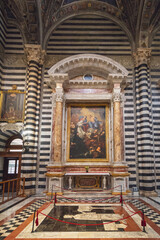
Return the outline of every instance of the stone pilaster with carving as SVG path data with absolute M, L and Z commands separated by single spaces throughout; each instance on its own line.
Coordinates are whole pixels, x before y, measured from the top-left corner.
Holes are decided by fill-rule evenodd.
M 55 118 L 55 122 L 54 139 L 54 150 L 53 159 L 54 163 L 61 163 L 62 159 L 61 160 L 62 152 L 62 126 L 63 108 L 63 88 L 56 88 L 56 94 L 55 92 L 56 99 L 56 103 Z
M 120 86 L 115 86 L 113 90 L 113 103 L 114 101 L 113 110 L 113 120 L 114 128 L 113 126 L 114 134 L 114 162 L 121 162 L 121 124 L 121 111 L 120 107 L 121 95 L 121 90 Z
M 56 86 L 55 98 L 56 96 L 56 102 L 63 102 L 64 98 L 64 93 L 63 88 L 57 88 Z
M 123 118 L 123 113 L 121 104 L 124 99 L 124 97 L 121 91 L 120 83 L 116 83 L 114 84 L 113 93 L 113 139 L 114 157 L 113 170 L 111 174 L 112 176 L 112 188 L 113 186 L 112 194 L 119 194 L 121 190 L 121 187 L 122 185 L 122 192 L 126 194 L 128 190 L 128 188 L 126 188 L 126 178 L 129 174 L 128 172 L 128 168 L 125 164 L 122 158 L 123 157 L 123 148 L 122 144 L 123 144 L 121 131 L 123 122 L 122 120 Z M 120 185 L 121 185 L 120 187 L 116 187 Z

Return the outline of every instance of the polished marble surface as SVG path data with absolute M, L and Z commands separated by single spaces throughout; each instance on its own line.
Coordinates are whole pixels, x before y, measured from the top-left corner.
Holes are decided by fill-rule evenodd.
M 122 208 L 118 198 L 111 198 L 109 202 L 100 202 L 105 199 L 100 197 L 98 201 L 94 198 L 90 197 L 87 204 L 86 198 L 81 198 L 81 203 L 75 201 L 78 199 L 68 199 L 58 196 L 58 203 L 55 208 L 54 204 L 42 199 L 31 197 L 9 209 L 4 214 L 0 214 L 1 219 L 0 223 L 0 240 L 6 240 L 45 239 L 86 239 L 136 239 L 160 239 L 160 219 L 159 204 L 148 198 L 137 198 L 125 197 L 125 203 Z M 75 223 L 80 223 L 85 224 L 89 223 L 93 224 L 101 223 L 104 225 L 96 226 L 77 225 L 65 224 L 52 219 L 49 219 L 45 216 L 41 214 L 38 215 L 39 222 L 39 226 L 34 226 L 35 232 L 32 233 L 32 227 L 33 213 L 35 208 L 40 210 L 40 209 L 44 208 L 43 213 L 58 219 Z M 108 222 L 112 220 L 118 220 L 122 217 L 131 215 L 140 209 L 145 211 L 145 218 L 147 222 L 146 232 L 142 232 L 141 219 L 141 214 L 136 214 L 133 216 L 120 221 L 109 223 Z M 160 199 L 156 197 L 156 201 Z

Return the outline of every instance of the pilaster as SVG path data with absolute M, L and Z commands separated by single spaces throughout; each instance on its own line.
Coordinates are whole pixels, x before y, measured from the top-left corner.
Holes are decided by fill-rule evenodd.
M 122 81 L 118 80 L 119 81 L 114 80 L 113 83 L 113 103 L 113 144 L 114 156 L 112 170 L 111 174 L 112 178 L 112 188 L 113 186 L 112 194 L 119 194 L 121 191 L 121 187 L 122 189 L 123 194 L 127 194 L 129 192 L 128 183 L 128 177 L 129 175 L 128 170 L 128 166 L 125 164 L 124 159 L 122 159 L 123 154 L 122 153 L 123 146 L 122 145 L 122 137 L 121 128 L 122 130 L 121 124 L 123 124 L 121 120 L 123 116 L 121 116 L 123 112 L 122 110 L 121 112 L 121 102 L 125 100 L 121 91 L 121 85 Z
M 63 113 L 63 104 L 65 99 L 64 98 L 64 91 L 63 86 L 65 81 L 68 80 L 68 74 L 52 74 L 51 73 L 49 82 L 47 84 L 54 87 L 55 86 L 53 97 L 54 119 L 54 125 L 52 128 L 52 157 L 50 162 L 48 166 L 47 167 L 47 171 L 46 175 L 48 178 L 47 195 L 50 195 L 52 190 L 61 193 L 63 193 L 63 181 L 64 171 L 62 155 L 62 133 Z

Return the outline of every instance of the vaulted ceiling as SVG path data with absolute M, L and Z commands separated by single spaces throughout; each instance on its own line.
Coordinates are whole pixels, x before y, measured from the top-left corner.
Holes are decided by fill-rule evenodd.
M 102 14 L 116 22 L 132 37 L 129 38 L 134 41 L 136 47 L 148 47 L 150 43 L 152 37 L 159 28 L 160 26 L 160 0 L 89 0 L 28 0 L 3 0 L 4 10 L 8 23 L 15 24 L 20 30 L 24 38 L 25 43 L 40 44 L 44 47 L 44 39 L 47 39 L 46 35 L 50 36 L 49 35 L 54 28 L 63 21 L 68 18 L 77 14 L 81 14 L 86 12 L 93 14 Z

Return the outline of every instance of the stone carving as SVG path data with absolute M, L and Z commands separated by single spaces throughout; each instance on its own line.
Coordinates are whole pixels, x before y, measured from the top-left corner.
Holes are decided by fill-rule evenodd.
M 113 102 L 119 102 L 123 99 L 122 98 L 121 88 L 114 88 L 113 91 Z
M 44 62 L 45 66 L 45 67 L 49 68 L 55 64 L 60 61 L 65 57 L 61 56 L 54 56 L 54 58 L 51 54 L 51 57 L 49 54 L 45 60 L 45 64 Z
M 6 123 L 8 124 L 0 124 L 0 129 L 3 133 L 4 132 L 8 130 L 14 130 L 20 132 L 22 129 L 23 131 L 23 125 L 24 127 L 23 123 L 19 123 L 15 124 L 11 123 Z
M 18 65 L 24 65 L 25 61 L 24 56 L 22 58 L 22 55 L 13 54 L 15 55 L 11 54 L 6 54 L 4 60 L 4 64 L 7 65 L 13 65 L 11 64 Z
M 120 102 L 121 100 L 121 93 L 116 92 L 114 93 L 113 94 L 113 102 L 117 102 L 116 101 Z
M 119 18 L 122 16 L 122 10 L 115 7 L 109 4 L 104 2 L 94 1 L 90 2 L 90 3 L 86 0 L 82 1 L 81 1 L 70 4 L 68 4 L 60 8 L 60 10 L 55 13 L 54 14 L 50 16 L 50 21 L 49 25 L 52 25 L 54 21 L 55 22 L 60 19 L 66 18 L 67 15 L 71 15 L 78 11 L 82 11 L 89 10 L 93 12 L 98 11 L 98 12 L 101 11 L 105 13 L 110 14 Z
M 110 87 L 110 82 L 107 80 L 95 80 L 89 81 L 91 80 L 86 81 L 88 80 L 78 79 L 73 79 L 75 80 L 70 80 L 69 82 L 69 86 L 72 86 L 74 88 L 89 88 L 87 87 L 96 88 L 94 87 L 99 88 L 108 88 L 108 90 L 111 86 Z
M 48 71 L 49 75 L 53 76 L 54 74 L 59 73 L 65 73 L 70 71 L 68 70 L 73 70 L 74 68 L 78 68 L 86 66 L 87 67 L 88 66 L 93 68 L 95 67 L 97 68 L 98 67 L 110 73 L 112 72 L 114 74 L 119 74 L 122 76 L 126 76 L 128 75 L 128 71 L 120 64 L 116 62 L 112 59 L 105 56 L 103 56 L 95 54 L 80 54 L 72 56 L 71 56 L 64 59 L 57 63 Z
M 160 68 L 160 56 L 152 56 L 151 59 L 151 64 L 150 62 L 151 68 L 152 69 L 156 69 Z
M 144 64 L 144 63 L 148 65 L 150 65 L 151 55 L 151 49 L 149 48 L 138 48 L 136 53 L 133 54 L 135 65 L 135 66 L 139 66 L 140 64 Z
M 130 56 L 124 56 L 126 57 L 122 56 L 111 56 L 111 58 L 115 61 L 119 63 L 126 68 L 133 68 L 134 66 L 134 62 L 132 57 Z M 110 57 L 109 54 L 108 57 Z
M 54 93 L 56 92 L 52 93 L 51 102 L 52 100 L 52 107 L 56 107 L 56 93 Z
M 56 102 L 63 102 L 64 96 L 63 88 L 56 88 L 56 93 L 55 94 L 56 98 Z
M 28 44 L 26 44 L 24 50 L 28 65 L 30 61 L 33 60 L 42 65 L 44 63 L 45 57 L 45 50 L 42 50 L 40 45 Z
M 58 85 L 57 84 L 61 85 L 61 87 L 63 87 L 63 83 L 66 81 L 68 81 L 68 74 L 64 73 L 65 74 L 58 74 L 60 73 L 56 74 L 52 74 L 49 69 L 48 74 L 49 72 L 50 79 L 46 79 L 45 82 L 47 85 L 48 86 L 52 88 L 52 89 L 56 89 L 54 88 Z

